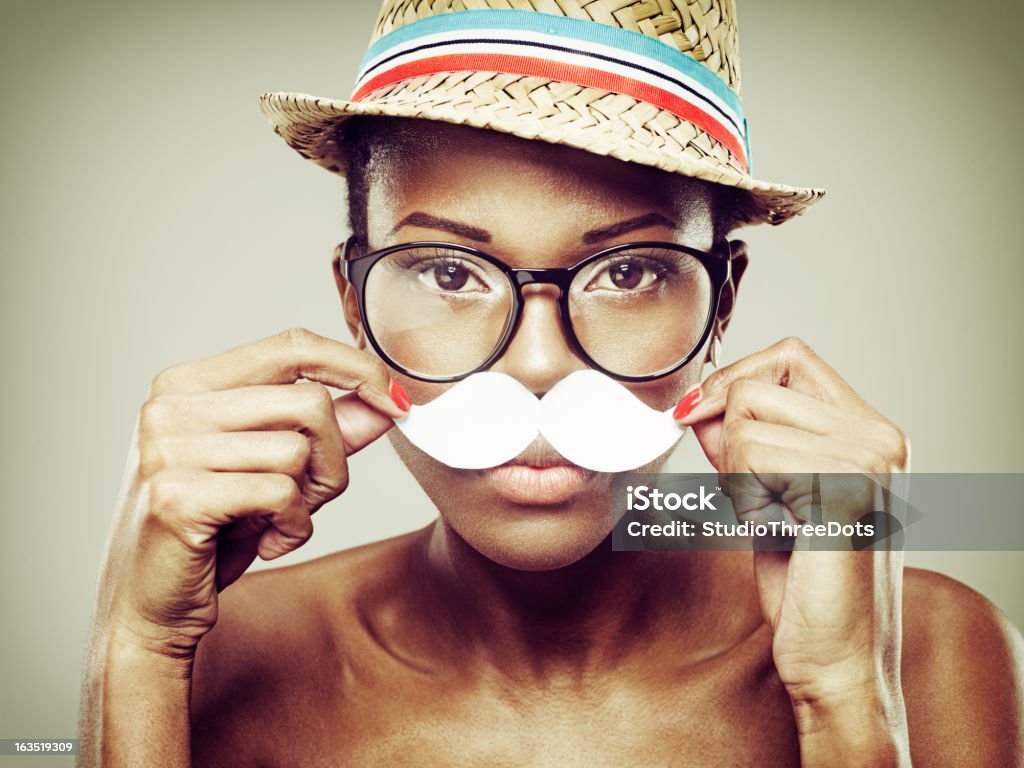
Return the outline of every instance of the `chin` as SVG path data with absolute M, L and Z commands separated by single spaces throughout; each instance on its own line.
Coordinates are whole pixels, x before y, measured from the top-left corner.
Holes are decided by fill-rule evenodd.
M 499 508 L 488 513 L 471 516 L 442 512 L 445 523 L 478 553 L 495 563 L 511 569 L 526 571 L 548 571 L 570 566 L 605 544 L 612 527 L 607 503 L 596 510 L 575 510 L 571 504 L 557 511 L 549 507 L 535 509 L 521 508 L 511 510 Z

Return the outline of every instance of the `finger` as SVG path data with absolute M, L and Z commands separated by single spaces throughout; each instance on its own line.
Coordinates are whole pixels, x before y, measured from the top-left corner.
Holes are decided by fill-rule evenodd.
M 344 440 L 346 456 L 357 452 L 379 438 L 394 426 L 394 421 L 366 405 L 356 394 L 351 393 L 334 400 L 334 412 Z
M 746 438 L 734 446 L 724 446 L 722 451 L 723 461 L 719 470 L 721 483 L 732 504 L 738 518 L 759 520 L 776 519 L 783 508 L 796 518 L 811 520 L 817 517 L 813 506 L 820 503 L 820 497 L 815 495 L 813 484 L 814 473 L 829 473 L 837 475 L 856 472 L 852 464 L 842 459 L 822 457 L 798 448 L 782 447 L 777 444 L 777 436 L 772 436 L 768 443 Z M 762 425 L 770 428 L 775 425 Z
M 888 464 L 870 445 L 852 442 L 830 435 L 815 434 L 794 427 L 742 418 L 730 418 L 727 413 L 722 433 L 721 451 L 725 458 L 723 463 L 726 471 L 750 471 L 752 467 L 744 465 L 747 458 L 738 450 L 747 442 L 788 450 L 801 455 L 801 464 L 811 464 L 817 468 L 810 471 L 825 472 L 826 462 L 839 461 L 859 473 L 883 473 L 889 470 Z M 771 471 L 787 471 L 773 468 Z M 815 464 L 815 460 L 820 460 L 820 464 Z M 788 471 L 801 471 L 794 468 Z
M 770 519 L 784 508 L 794 517 L 803 521 L 835 521 L 845 523 L 853 522 L 874 511 L 877 487 L 875 481 L 865 475 L 853 460 L 842 456 L 824 455 L 800 446 L 792 447 L 782 444 L 790 438 L 788 428 L 748 421 L 751 431 L 765 432 L 765 439 L 746 434 L 740 435 L 734 448 L 727 445 L 723 448 L 724 466 L 720 478 L 738 516 Z M 807 435 L 813 442 L 828 441 L 826 437 Z M 847 446 L 832 446 L 842 452 Z
M 690 425 L 719 415 L 724 412 L 730 387 L 738 380 L 754 379 L 796 390 L 824 402 L 873 416 L 878 415 L 842 378 L 803 342 L 797 339 L 786 339 L 765 350 L 753 354 L 714 372 L 701 386 L 701 400 L 690 412 L 679 419 L 681 424 Z
M 299 432 L 288 430 L 279 431 L 219 432 L 168 435 L 146 443 L 140 460 L 142 475 L 150 476 L 167 469 L 190 469 L 220 472 L 275 472 L 285 474 L 300 482 L 304 480 L 311 451 L 310 439 Z
M 847 459 L 818 454 L 799 448 L 779 446 L 777 442 L 780 437 L 776 434 L 767 442 L 744 438 L 722 452 L 725 458 L 721 471 L 727 473 L 746 473 L 755 475 L 763 481 L 768 476 L 780 478 L 779 482 L 784 484 L 787 476 L 800 475 L 858 473 L 857 466 Z M 773 425 L 762 425 L 774 430 L 786 429 Z M 782 487 L 771 487 L 781 492 Z
M 723 430 L 723 419 L 715 418 L 696 423 L 692 426 L 692 430 L 701 448 L 712 465 L 717 471 L 722 471 L 721 441 Z
M 808 432 L 821 435 L 840 432 L 868 437 L 866 426 L 871 423 L 862 416 L 815 398 L 797 390 L 785 387 L 756 378 L 735 379 L 727 392 L 724 416 L 726 424 L 735 419 L 749 419 L 786 425 Z
M 728 392 L 726 408 L 723 415 L 724 429 L 728 430 L 733 421 L 751 420 L 788 426 L 804 432 L 830 437 L 857 447 L 868 449 L 874 459 L 882 458 L 865 467 L 863 471 L 888 472 L 903 467 L 906 462 L 908 450 L 906 436 L 884 417 L 870 418 L 821 401 L 797 391 L 754 379 L 741 379 L 733 383 Z
M 387 368 L 380 359 L 366 352 L 302 329 L 294 329 L 278 335 L 236 348 L 215 356 L 175 366 L 159 374 L 153 382 L 152 395 L 157 396 L 165 394 L 224 390 L 259 384 L 284 384 L 306 379 L 344 390 L 358 392 L 363 400 L 393 418 L 401 418 L 405 413 L 390 396 L 391 379 Z
M 200 550 L 212 543 L 219 531 L 236 520 L 265 516 L 272 524 L 260 538 L 259 555 L 265 559 L 271 559 L 301 546 L 312 534 L 312 523 L 298 484 L 289 476 L 278 473 L 225 473 L 174 470 L 157 473 L 148 483 L 150 521 L 176 532 L 179 539 Z
M 306 501 L 316 509 L 346 489 L 348 478 L 345 442 L 335 415 L 333 398 L 322 384 L 301 383 L 292 385 L 258 385 L 229 390 L 164 396 L 148 403 L 144 412 L 144 431 L 162 435 L 190 433 L 295 430 L 309 438 L 310 448 L 303 491 Z M 163 442 L 163 436 L 154 442 Z

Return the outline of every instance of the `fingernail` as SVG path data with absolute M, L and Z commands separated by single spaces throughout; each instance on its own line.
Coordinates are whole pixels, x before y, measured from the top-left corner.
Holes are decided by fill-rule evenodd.
M 673 418 L 677 420 L 681 419 L 687 416 L 702 399 L 702 390 L 699 384 L 686 394 L 680 400 L 673 413 Z
M 391 378 L 389 388 L 389 394 L 396 405 L 402 410 L 408 412 L 411 408 L 411 399 L 402 386 L 395 380 Z

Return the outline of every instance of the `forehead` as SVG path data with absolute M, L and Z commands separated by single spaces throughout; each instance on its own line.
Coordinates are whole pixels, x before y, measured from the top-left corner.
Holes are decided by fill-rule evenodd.
M 680 223 L 680 228 L 708 230 L 711 220 L 711 190 L 704 182 L 560 145 L 522 139 L 493 131 L 423 120 L 379 120 L 366 135 L 365 169 L 370 233 L 384 231 L 413 209 L 430 208 L 432 213 L 458 215 L 474 222 L 485 220 L 497 225 L 500 220 L 512 226 L 572 226 L 579 230 L 654 211 Z

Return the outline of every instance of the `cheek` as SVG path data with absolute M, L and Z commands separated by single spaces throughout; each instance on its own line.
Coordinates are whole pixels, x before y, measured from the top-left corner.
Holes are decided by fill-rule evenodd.
M 454 384 L 424 382 L 393 370 L 392 375 L 403 387 L 410 396 L 413 403 L 422 405 L 435 399 L 448 389 L 454 386 Z M 398 430 L 393 430 L 393 433 L 398 433 Z
M 674 374 L 649 382 L 644 383 L 626 384 L 627 388 L 637 397 L 650 407 L 662 411 L 675 406 L 686 392 L 701 381 L 704 360 L 706 352 L 702 349 L 692 361 Z

